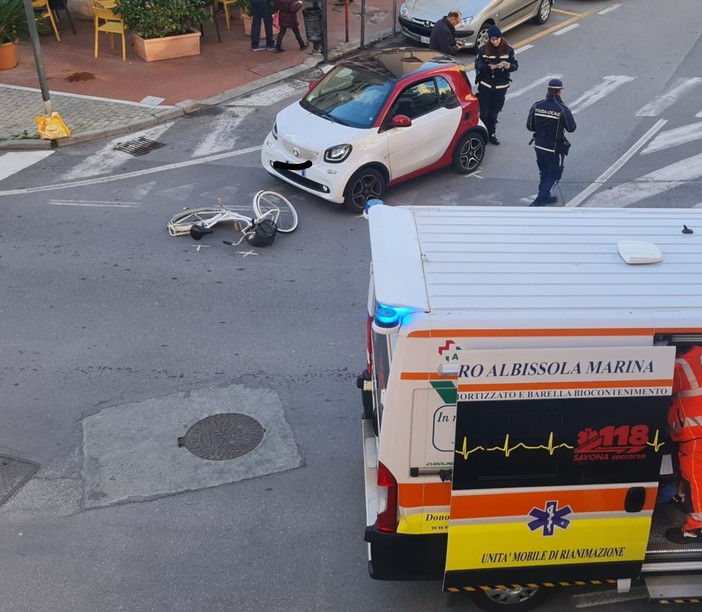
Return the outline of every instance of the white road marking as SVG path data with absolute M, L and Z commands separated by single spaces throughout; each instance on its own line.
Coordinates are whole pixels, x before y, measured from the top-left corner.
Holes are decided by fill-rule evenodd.
M 197 252 L 198 252 L 203 248 L 210 248 L 210 245 L 196 244 L 198 245 L 190 245 L 195 247 Z
M 665 192 L 684 184 L 688 181 L 693 181 L 702 178 L 702 153 L 669 165 L 634 180 L 617 186 L 606 191 L 600 192 L 588 201 L 588 206 L 599 207 L 625 207 Z
M 660 133 L 641 153 L 642 155 L 667 149 L 676 146 L 702 139 L 702 121 L 697 123 L 665 131 Z
M 291 96 L 298 95 L 307 90 L 310 84 L 296 79 L 295 81 L 287 82 L 262 90 L 260 90 L 247 96 L 237 99 L 227 104 L 228 107 L 252 106 L 253 107 L 266 107 L 277 103 Z
M 7 152 L 0 156 L 0 181 L 42 160 L 55 151 L 49 151 L 36 151 L 14 152 Z
M 531 44 L 527 44 L 517 49 L 515 49 L 515 55 L 516 55 L 522 52 L 530 49 L 534 47 L 535 46 Z
M 506 97 L 508 99 L 516 97 L 521 95 L 533 89 L 542 85 L 546 86 L 549 81 L 553 78 L 562 78 L 562 75 L 558 74 L 553 74 L 555 75 L 546 76 L 539 79 L 520 89 L 513 92 L 508 93 Z
M 621 6 L 621 4 L 614 4 L 609 7 L 598 12 L 599 15 L 603 15 L 614 10 L 615 10 Z
M 192 155 L 194 157 L 198 157 L 224 151 L 231 150 L 237 139 L 237 130 L 239 125 L 247 116 L 253 112 L 254 108 L 239 108 L 233 109 L 225 108 L 224 112 L 221 113 L 211 125 L 209 133 L 199 142 Z
M 79 179 L 109 173 L 134 156 L 129 153 L 115 149 L 116 145 L 128 142 L 141 137 L 151 140 L 155 140 L 173 125 L 172 121 L 154 127 L 111 140 L 101 149 L 67 172 L 63 177 L 68 180 Z
M 684 77 L 680 77 L 675 79 L 672 86 L 665 92 L 656 97 L 637 112 L 635 116 L 658 116 L 662 112 L 674 104 L 684 94 L 702 84 L 702 78 L 696 77 L 688 78 Z
M 49 200 L 48 205 L 63 206 L 96 207 L 127 208 L 137 208 L 141 205 L 138 203 L 117 202 L 97 201 L 67 200 Z
M 235 252 L 238 254 L 240 254 L 244 257 L 246 257 L 250 255 L 256 256 L 259 254 L 251 250 L 250 250 L 246 252 L 240 251 Z
M 554 36 L 559 36 L 570 31 L 575 29 L 579 27 L 579 23 L 574 23 L 560 30 L 553 33 Z
M 603 77 L 603 82 L 581 95 L 579 98 L 569 105 L 570 110 L 574 113 L 579 112 L 594 104 L 612 92 L 625 83 L 633 81 L 636 77 L 621 75 L 610 75 Z
M 167 164 L 162 166 L 134 171 L 111 176 L 84 179 L 63 183 L 26 188 L 0 191 L 0 196 L 10 196 L 73 188 L 106 183 L 138 177 L 203 164 L 210 162 L 260 151 L 261 145 L 238 150 L 220 153 L 205 157 Z
M 564 205 L 568 207 L 574 207 L 578 206 L 593 193 L 598 189 L 626 163 L 647 141 L 668 122 L 665 120 L 659 120 L 621 157 L 608 169 L 603 173 L 589 186 Z

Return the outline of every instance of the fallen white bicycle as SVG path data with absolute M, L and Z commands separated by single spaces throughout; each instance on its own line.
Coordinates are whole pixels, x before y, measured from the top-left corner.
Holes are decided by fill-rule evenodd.
M 187 209 L 175 215 L 167 225 L 170 236 L 189 234 L 196 240 L 213 231 L 212 227 L 221 222 L 233 222 L 234 229 L 243 235 L 236 241 L 223 241 L 227 244 L 237 246 L 245 240 L 253 246 L 267 246 L 273 243 L 276 233 L 289 233 L 295 230 L 298 224 L 298 217 L 295 209 L 287 198 L 275 192 L 262 190 L 253 197 L 253 207 L 254 217 L 249 217 L 220 202 L 214 207 Z

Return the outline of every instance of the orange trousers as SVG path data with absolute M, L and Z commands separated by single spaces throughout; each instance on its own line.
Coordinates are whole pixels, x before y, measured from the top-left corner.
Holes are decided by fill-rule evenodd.
M 702 439 L 695 439 L 679 443 L 679 464 L 680 474 L 685 492 L 689 512 L 686 522 L 683 526 L 683 530 L 687 531 L 702 528 Z

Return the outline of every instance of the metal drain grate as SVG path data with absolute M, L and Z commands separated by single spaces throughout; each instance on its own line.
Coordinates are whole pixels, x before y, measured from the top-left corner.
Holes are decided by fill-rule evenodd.
M 196 423 L 189 429 L 184 437 L 178 438 L 178 446 L 187 448 L 193 454 L 204 459 L 213 460 L 226 460 L 242 456 L 254 450 L 262 441 L 265 430 L 258 421 L 247 415 L 235 413 L 226 413 L 207 417 Z
M 39 468 L 39 464 L 26 460 L 0 455 L 0 506 L 4 503 L 22 486 L 28 481 Z
M 145 155 L 154 150 L 165 146 L 164 144 L 143 137 L 139 137 L 135 139 L 127 142 L 123 142 L 115 145 L 114 149 L 126 152 L 132 155 L 137 156 Z

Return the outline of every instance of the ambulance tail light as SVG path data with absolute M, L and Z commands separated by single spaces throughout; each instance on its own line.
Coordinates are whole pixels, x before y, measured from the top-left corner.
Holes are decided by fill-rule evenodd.
M 398 488 L 396 479 L 384 464 L 378 462 L 378 505 L 377 530 L 385 532 L 395 532 L 397 528 L 397 494 Z

